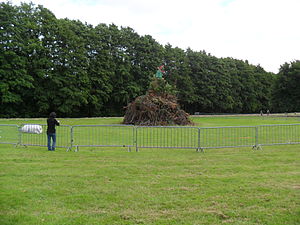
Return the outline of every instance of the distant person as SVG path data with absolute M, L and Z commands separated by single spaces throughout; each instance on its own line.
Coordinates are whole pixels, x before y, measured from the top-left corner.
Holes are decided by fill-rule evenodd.
M 263 111 L 261 109 L 260 114 L 262 117 L 263 115 Z
M 270 111 L 268 109 L 267 111 L 267 115 L 269 116 L 270 115 Z
M 164 66 L 165 65 L 162 65 L 157 68 L 158 69 L 155 75 L 156 78 L 163 79 L 163 73 L 166 71 L 163 70 Z
M 51 112 L 48 119 L 47 120 L 47 134 L 48 140 L 47 144 L 48 148 L 48 151 L 55 151 L 56 143 L 56 131 L 55 127 L 60 125 L 59 121 L 57 120 L 56 119 L 56 114 L 55 112 Z M 52 146 L 51 143 L 51 138 L 52 140 Z

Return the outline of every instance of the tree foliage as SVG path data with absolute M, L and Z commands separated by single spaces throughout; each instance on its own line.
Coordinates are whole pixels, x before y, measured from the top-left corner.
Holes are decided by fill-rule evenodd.
M 78 21 L 66 19 L 57 19 L 53 13 L 42 6 L 24 3 L 19 6 L 1 2 L 0 10 L 0 117 L 37 117 L 46 116 L 51 111 L 55 111 L 61 116 L 75 117 L 88 116 L 108 116 L 123 115 L 125 106 L 137 97 L 146 93 L 157 66 L 164 64 L 165 71 L 164 78 L 170 85 L 176 89 L 176 96 L 183 109 L 190 113 L 199 112 L 222 113 L 251 113 L 269 109 L 276 112 L 293 111 L 299 111 L 300 107 L 299 96 L 299 61 L 283 64 L 278 75 L 266 72 L 261 66 L 254 66 L 245 61 L 229 58 L 217 58 L 203 51 L 194 51 L 189 48 L 185 50 L 167 44 L 163 46 L 149 35 L 141 36 L 129 27 L 119 27 L 114 24 L 99 24 L 95 27 Z
M 284 112 L 299 112 L 300 110 L 300 61 L 297 60 L 290 63 L 286 63 L 282 65 L 279 72 L 278 77 L 275 83 L 273 104 L 275 108 L 279 111 Z

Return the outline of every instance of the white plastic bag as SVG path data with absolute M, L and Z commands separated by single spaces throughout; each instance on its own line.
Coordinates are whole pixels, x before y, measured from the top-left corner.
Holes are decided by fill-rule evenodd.
M 42 126 L 40 125 L 36 125 L 26 124 L 28 125 L 24 125 L 21 129 L 20 128 L 21 132 L 28 133 L 41 134 L 42 132 Z

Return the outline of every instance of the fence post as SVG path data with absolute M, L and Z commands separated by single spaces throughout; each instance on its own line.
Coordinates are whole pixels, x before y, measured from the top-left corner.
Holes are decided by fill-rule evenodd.
M 70 146 L 67 150 L 67 152 L 71 150 L 72 150 L 73 144 L 73 136 L 74 138 L 73 133 L 73 126 L 69 127 L 71 128 L 70 131 Z
M 198 146 L 196 151 L 199 152 L 200 150 L 200 148 L 202 152 L 203 150 L 201 148 L 201 144 L 200 135 L 200 129 L 202 128 L 198 128 Z
M 259 128 L 257 125 L 255 128 L 255 137 L 256 135 L 255 140 L 255 146 L 253 146 L 253 149 L 259 150 L 260 149 L 261 151 L 261 146 L 259 144 Z
M 140 151 L 138 149 L 138 127 L 135 126 L 135 134 L 136 142 L 135 140 L 136 148 L 136 152 Z
M 200 151 L 204 153 L 204 149 L 205 148 L 201 147 L 202 140 L 201 139 L 201 128 L 199 128 L 199 148 L 202 150 Z
M 133 138 L 132 136 L 133 141 L 132 139 L 133 143 L 132 141 L 132 145 L 133 147 L 136 142 L 135 131 L 135 126 L 132 126 L 132 134 Z M 129 147 L 128 146 L 128 151 L 131 152 L 131 148 Z
M 255 144 L 256 148 L 258 145 L 258 126 L 256 126 L 256 138 L 255 141 L 256 139 Z
M 20 145 L 21 146 L 22 137 L 21 134 L 22 134 L 20 130 L 21 128 L 21 126 L 17 125 L 18 129 L 18 142 L 16 146 Z

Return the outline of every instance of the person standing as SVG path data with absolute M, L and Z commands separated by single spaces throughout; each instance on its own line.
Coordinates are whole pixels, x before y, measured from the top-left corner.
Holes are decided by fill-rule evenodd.
M 47 120 L 47 136 L 48 140 L 47 144 L 48 148 L 48 151 L 55 151 L 56 143 L 56 129 L 55 127 L 60 125 L 59 121 L 57 120 L 56 119 L 56 114 L 55 112 L 51 112 L 48 119 Z M 51 138 L 52 140 L 52 146 L 51 143 Z
M 155 75 L 156 78 L 162 79 L 163 77 L 163 73 L 166 71 L 163 70 L 164 66 L 165 65 L 162 65 L 157 68 L 158 69 Z
M 261 109 L 260 114 L 262 117 L 263 115 L 263 111 Z

